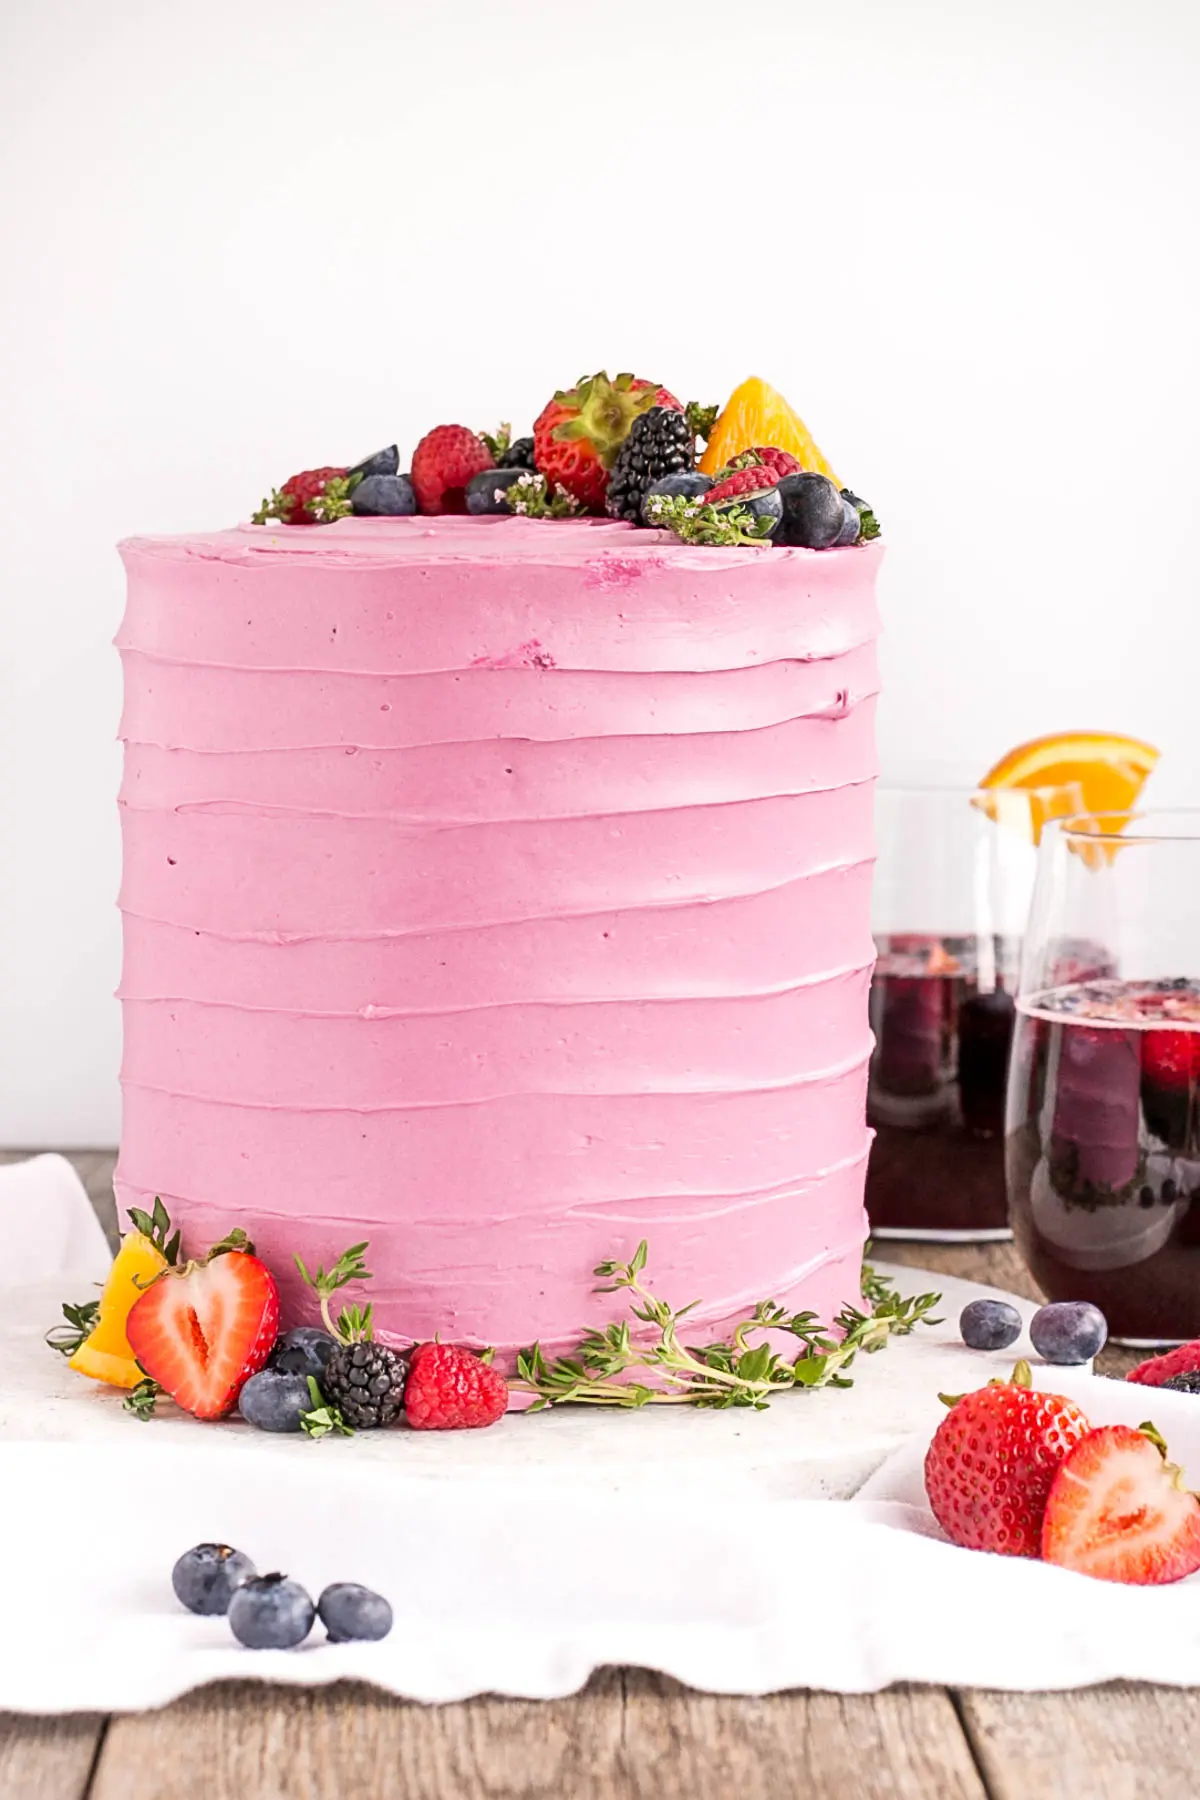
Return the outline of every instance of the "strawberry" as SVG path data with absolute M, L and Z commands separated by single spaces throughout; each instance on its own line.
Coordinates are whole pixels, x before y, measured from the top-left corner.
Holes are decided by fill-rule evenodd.
M 139 1365 L 180 1407 L 202 1419 L 216 1419 L 230 1412 L 244 1383 L 264 1366 L 276 1338 L 279 1319 L 278 1291 L 271 1272 L 252 1252 L 243 1232 L 234 1232 L 202 1260 L 164 1269 L 134 1304 L 125 1323 L 128 1340 Z
M 462 513 L 466 511 L 465 488 L 473 476 L 495 466 L 493 455 L 481 438 L 463 425 L 444 425 L 435 428 L 422 438 L 412 456 L 411 477 L 420 512 L 425 514 Z
M 303 472 L 289 478 L 280 490 L 274 490 L 253 515 L 253 522 L 261 524 L 272 518 L 288 525 L 308 525 L 329 522 L 350 512 L 349 492 L 354 484 L 345 468 L 328 466 Z
M 1088 1422 L 1079 1407 L 1063 1396 L 1033 1391 L 1028 1364 L 1018 1363 L 1012 1382 L 997 1382 L 957 1399 L 935 1433 L 925 1460 L 925 1487 L 934 1515 L 951 1540 L 964 1547 L 1015 1556 L 1039 1556 L 1043 1514 L 1051 1483 L 1063 1459 L 1088 1431 Z
M 539 416 L 534 425 L 535 462 L 538 471 L 594 512 L 603 512 L 610 468 L 635 418 L 656 405 L 683 412 L 680 402 L 660 385 L 625 373 L 611 379 L 604 372 L 580 380 L 573 389 L 558 391 Z
M 780 475 L 773 469 L 764 465 L 751 465 L 731 472 L 713 486 L 703 497 L 706 504 L 715 504 L 762 493 L 779 483 Z
M 1185 1488 L 1181 1471 L 1167 1460 L 1166 1446 L 1151 1426 L 1111 1425 L 1090 1432 L 1070 1452 L 1055 1473 L 1046 1506 L 1042 1534 L 1042 1555 L 1046 1561 L 1101 1579 L 1134 1584 L 1164 1584 L 1180 1580 L 1200 1569 L 1200 1500 Z
M 1145 1033 L 1142 1046 L 1142 1070 L 1145 1077 L 1160 1087 L 1174 1091 L 1185 1091 L 1200 1078 L 1200 1032 L 1179 1030 L 1156 1030 Z
M 508 1407 L 508 1385 L 501 1373 L 474 1353 L 452 1344 L 425 1343 L 413 1350 L 405 1396 L 405 1409 L 409 1425 L 416 1429 L 435 1430 L 485 1427 L 498 1422 Z
M 1127 1374 L 1126 1380 L 1132 1382 L 1153 1387 L 1161 1386 L 1173 1376 L 1200 1370 L 1200 1338 L 1184 1343 L 1162 1354 L 1153 1356 L 1139 1364 Z

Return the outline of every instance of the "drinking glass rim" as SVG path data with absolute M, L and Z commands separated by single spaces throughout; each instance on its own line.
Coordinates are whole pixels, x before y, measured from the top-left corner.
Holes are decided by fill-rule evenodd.
M 1076 813 L 1047 821 L 1046 832 L 1053 831 L 1059 839 L 1069 840 L 1073 843 L 1094 843 L 1098 837 L 1109 837 L 1116 844 L 1128 845 L 1141 844 L 1200 843 L 1200 807 L 1121 809 Z M 1125 828 L 1132 824 L 1155 820 L 1187 822 L 1189 829 L 1141 831 L 1132 836 L 1124 836 Z M 1121 821 L 1116 829 L 1109 832 L 1084 829 L 1085 821 L 1093 826 L 1107 821 Z

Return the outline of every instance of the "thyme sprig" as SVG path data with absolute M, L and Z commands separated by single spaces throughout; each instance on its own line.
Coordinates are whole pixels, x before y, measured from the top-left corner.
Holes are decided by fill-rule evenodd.
M 525 472 L 505 489 L 505 496 L 512 514 L 533 518 L 548 518 L 559 519 L 573 516 L 580 511 L 580 503 L 575 497 L 556 485 L 549 483 L 544 475 Z
M 645 511 L 649 524 L 670 530 L 685 543 L 713 546 L 740 546 L 767 547 L 775 522 L 768 517 L 757 517 L 745 506 L 737 504 L 714 506 L 692 496 L 653 494 L 647 498 Z
M 680 1326 L 697 1302 L 675 1310 L 651 1292 L 642 1281 L 649 1249 L 643 1239 L 629 1263 L 604 1262 L 594 1272 L 607 1283 L 598 1292 L 630 1291 L 630 1314 L 657 1334 L 635 1340 L 628 1319 L 585 1332 L 575 1354 L 549 1359 L 537 1343 L 519 1353 L 512 1390 L 535 1395 L 530 1411 L 567 1403 L 635 1408 L 646 1405 L 683 1404 L 710 1407 L 746 1406 L 762 1410 L 774 1395 L 794 1388 L 847 1387 L 853 1384 L 846 1372 L 859 1352 L 875 1353 L 893 1337 L 910 1334 L 917 1325 L 939 1323 L 929 1316 L 941 1297 L 933 1293 L 902 1299 L 887 1279 L 870 1270 L 870 1311 L 844 1307 L 830 1333 L 811 1311 L 792 1314 L 772 1300 L 759 1301 L 751 1315 L 736 1326 L 731 1341 L 689 1346 L 681 1340 Z M 800 1351 L 793 1363 L 788 1361 L 768 1342 L 750 1342 L 755 1333 L 781 1331 L 799 1339 Z M 639 1370 L 653 1375 L 655 1386 L 636 1378 Z
M 716 405 L 705 405 L 690 400 L 684 408 L 685 417 L 689 428 L 695 437 L 700 437 L 707 442 L 711 437 L 721 409 Z
M 493 434 L 483 430 L 477 434 L 492 456 L 494 464 L 499 465 L 501 457 L 509 450 L 512 442 L 512 427 L 510 422 L 502 422 Z
M 326 1329 L 332 1337 L 345 1344 L 370 1340 L 373 1336 L 373 1306 L 369 1303 L 362 1309 L 356 1306 L 343 1307 L 336 1322 L 332 1316 L 330 1302 L 334 1293 L 351 1282 L 371 1280 L 373 1276 L 364 1264 L 363 1255 L 369 1245 L 364 1241 L 349 1248 L 327 1272 L 320 1267 L 310 1274 L 299 1254 L 294 1259 L 302 1279 L 318 1296 L 322 1318 Z

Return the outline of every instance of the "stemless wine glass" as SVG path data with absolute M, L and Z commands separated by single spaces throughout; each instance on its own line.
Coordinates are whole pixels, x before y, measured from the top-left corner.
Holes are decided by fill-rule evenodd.
M 1103 1309 L 1114 1339 L 1141 1347 L 1200 1336 L 1200 913 L 1200 813 L 1182 811 L 1100 815 L 1059 821 L 1044 837 L 1021 969 L 1006 1118 L 1006 1168 L 1012 1225 L 1019 1249 L 1038 1284 L 1053 1300 L 1089 1300 Z
M 877 859 L 873 923 L 878 957 L 869 1000 L 875 1044 L 869 1075 L 868 1116 L 875 1133 L 867 1174 L 866 1201 L 873 1236 L 944 1241 L 987 1241 L 1010 1236 L 1004 1181 L 1003 1138 L 1005 1089 L 1020 942 L 1033 886 L 1037 840 L 1047 818 L 1082 809 L 1078 784 L 1034 791 L 915 788 L 878 790 L 876 812 Z

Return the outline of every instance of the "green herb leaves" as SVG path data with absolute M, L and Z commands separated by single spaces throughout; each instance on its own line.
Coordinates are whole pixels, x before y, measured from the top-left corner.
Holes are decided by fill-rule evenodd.
M 45 1342 L 52 1348 L 67 1357 L 73 1356 L 94 1328 L 99 1316 L 99 1299 L 76 1305 L 64 1302 L 62 1309 L 65 1323 L 52 1327 L 45 1335 Z
M 310 1274 L 300 1256 L 295 1256 L 296 1265 L 304 1282 L 318 1294 L 323 1322 L 329 1334 L 346 1344 L 370 1340 L 373 1336 L 372 1307 L 369 1303 L 364 1309 L 353 1306 L 343 1308 L 335 1324 L 329 1303 L 333 1293 L 350 1282 L 369 1280 L 373 1278 L 362 1259 L 368 1246 L 366 1241 L 349 1248 L 327 1272 L 321 1268 Z
M 846 1307 L 828 1333 L 811 1312 L 791 1314 L 772 1301 L 761 1301 L 726 1342 L 695 1346 L 680 1341 L 679 1326 L 697 1303 L 675 1310 L 642 1285 L 648 1250 L 643 1239 L 629 1263 L 604 1262 L 594 1272 L 606 1282 L 599 1293 L 629 1289 L 631 1317 L 652 1329 L 635 1339 L 628 1320 L 585 1332 L 574 1355 L 548 1359 L 537 1343 L 518 1354 L 514 1391 L 535 1394 L 532 1410 L 565 1403 L 634 1407 L 656 1404 L 765 1408 L 774 1394 L 793 1388 L 852 1385 L 845 1372 L 859 1352 L 874 1353 L 894 1336 L 907 1335 L 920 1323 L 937 1323 L 929 1316 L 941 1297 L 931 1293 L 903 1300 L 886 1279 L 870 1271 L 870 1312 Z M 795 1362 L 789 1361 L 769 1342 L 750 1342 L 752 1337 L 765 1332 L 786 1332 L 801 1342 Z M 642 1371 L 654 1375 L 653 1387 L 637 1377 Z

